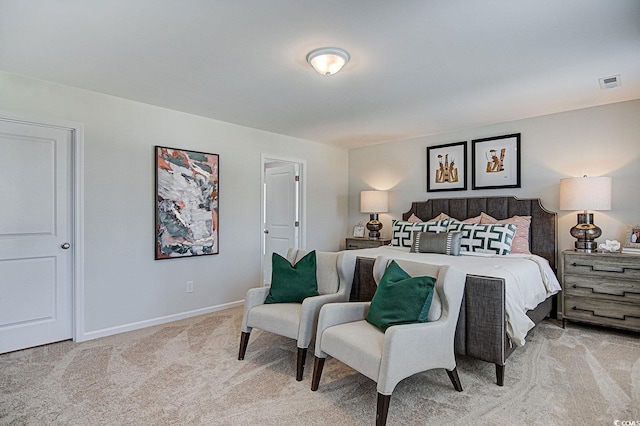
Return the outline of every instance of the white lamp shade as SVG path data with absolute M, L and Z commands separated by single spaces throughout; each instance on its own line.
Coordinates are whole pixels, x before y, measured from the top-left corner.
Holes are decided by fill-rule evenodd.
M 560 180 L 560 210 L 590 210 L 594 211 L 601 210 L 611 210 L 612 181 L 612 177 L 584 177 L 566 178 Z
M 388 191 L 374 191 L 361 191 L 361 197 L 360 204 L 362 213 L 383 213 L 388 212 Z
M 336 48 L 328 47 L 314 50 L 307 55 L 307 62 L 319 73 L 325 75 L 332 75 L 340 71 L 350 59 L 350 54 L 342 49 Z

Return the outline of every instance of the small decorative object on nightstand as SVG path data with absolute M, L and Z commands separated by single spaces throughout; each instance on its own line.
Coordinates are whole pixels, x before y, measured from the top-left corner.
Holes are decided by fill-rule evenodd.
M 384 238 L 379 238 L 374 240 L 366 238 L 354 238 L 350 237 L 346 239 L 346 249 L 349 250 L 359 249 L 374 248 L 379 247 L 385 245 L 389 245 L 392 239 Z
M 584 253 L 566 249 L 563 253 L 563 328 L 566 320 L 577 321 L 629 330 L 640 331 L 640 256 L 633 254 L 607 253 Z
M 361 221 L 354 227 L 354 231 L 353 236 L 356 237 L 363 238 L 364 236 L 364 230 L 365 228 Z
M 640 254 L 640 225 L 629 225 L 626 234 L 624 241 L 624 246 L 621 253 Z

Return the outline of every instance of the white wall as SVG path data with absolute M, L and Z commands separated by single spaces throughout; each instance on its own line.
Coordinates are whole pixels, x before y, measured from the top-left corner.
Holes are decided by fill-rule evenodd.
M 359 191 L 369 189 L 390 189 L 390 212 L 380 216 L 384 226 L 382 234 L 390 237 L 391 218 L 398 218 L 411 207 L 411 202 L 435 198 L 504 195 L 514 195 L 520 198 L 540 198 L 547 209 L 558 212 L 558 249 L 572 248 L 575 240 L 568 231 L 576 222 L 576 212 L 559 211 L 559 180 L 564 177 L 587 176 L 613 176 L 613 210 L 595 213 L 595 223 L 602 228 L 603 234 L 599 241 L 607 239 L 621 239 L 628 223 L 640 224 L 640 210 L 636 196 L 640 179 L 640 100 L 626 102 L 538 117 L 380 145 L 349 150 L 349 233 L 358 221 L 368 222 L 368 215 L 359 212 Z M 521 132 L 521 189 L 471 190 L 471 140 Z M 467 172 L 468 176 L 468 191 L 426 193 L 426 147 L 468 140 Z
M 260 285 L 261 271 L 261 153 L 307 161 L 307 202 L 306 247 L 322 250 L 337 250 L 347 231 L 347 199 L 348 155 L 346 150 L 217 121 L 97 93 L 0 72 L 0 111 L 37 118 L 58 119 L 83 123 L 85 131 L 84 164 L 85 228 L 84 337 L 95 337 L 220 307 L 243 299 L 248 288 Z M 160 145 L 220 154 L 220 255 L 154 261 L 154 145 Z M 194 281 L 194 293 L 185 292 L 185 281 Z

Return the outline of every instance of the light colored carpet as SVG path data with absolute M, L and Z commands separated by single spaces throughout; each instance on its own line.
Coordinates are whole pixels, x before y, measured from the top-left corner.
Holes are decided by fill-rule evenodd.
M 254 329 L 244 361 L 237 361 L 242 307 L 78 344 L 63 342 L 0 356 L 0 425 L 177 425 L 188 424 L 223 425 L 372 425 L 375 419 L 376 389 L 375 383 L 333 359 L 326 362 L 319 390 L 310 392 L 313 359 L 311 347 L 307 360 L 304 381 L 295 382 L 295 341 Z M 556 321 L 548 320 L 538 326 L 525 347 L 517 350 L 508 361 L 504 388 L 496 386 L 494 365 L 463 357 L 458 358 L 458 368 L 464 391 L 459 393 L 454 390 L 444 370 L 435 370 L 413 376 L 400 383 L 392 396 L 388 425 L 614 425 L 615 420 L 640 422 L 640 341 L 638 335 L 570 323 L 564 331 Z

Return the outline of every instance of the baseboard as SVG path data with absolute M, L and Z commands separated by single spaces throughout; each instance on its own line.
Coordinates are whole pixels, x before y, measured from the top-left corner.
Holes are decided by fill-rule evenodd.
M 223 304 L 180 313 L 122 325 L 93 331 L 84 333 L 76 339 L 76 342 L 81 342 L 109 336 L 117 334 L 136 330 L 152 326 L 164 324 L 171 322 L 206 314 L 236 307 L 245 304 L 243 300 Z

